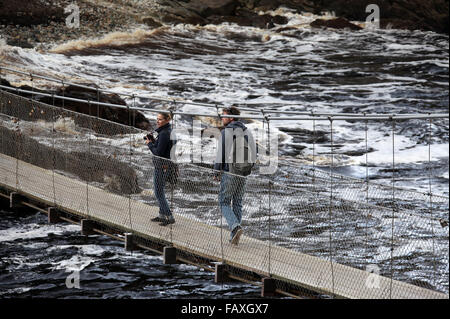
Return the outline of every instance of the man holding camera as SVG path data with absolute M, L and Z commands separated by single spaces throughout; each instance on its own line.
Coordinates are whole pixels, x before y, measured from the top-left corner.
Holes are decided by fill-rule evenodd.
M 170 114 L 162 113 L 158 113 L 157 118 L 157 127 L 156 131 L 158 134 L 156 140 L 151 133 L 144 137 L 146 143 L 152 153 L 155 157 L 153 159 L 155 169 L 154 174 L 154 192 L 159 204 L 159 215 L 150 221 L 161 223 L 158 225 L 165 226 L 175 223 L 175 221 L 166 198 L 164 189 L 166 181 L 167 174 L 169 174 L 169 167 L 171 167 L 170 155 L 173 144 L 171 138 L 172 128 L 170 124 L 171 119 Z

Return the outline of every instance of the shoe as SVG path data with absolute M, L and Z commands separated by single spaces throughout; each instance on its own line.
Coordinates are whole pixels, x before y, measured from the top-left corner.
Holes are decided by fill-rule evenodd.
M 164 222 L 166 219 L 159 216 L 156 217 L 151 219 L 152 222 Z
M 165 219 L 158 225 L 162 226 L 166 226 L 172 224 L 176 223 L 175 222 L 174 218 L 167 218 Z
M 236 245 L 238 245 L 240 238 L 243 232 L 243 228 L 242 230 L 241 226 L 236 226 L 233 230 L 231 234 L 231 244 Z

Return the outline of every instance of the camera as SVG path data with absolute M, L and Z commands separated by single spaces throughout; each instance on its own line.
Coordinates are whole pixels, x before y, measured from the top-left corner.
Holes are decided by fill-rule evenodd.
M 152 133 L 150 133 L 143 137 L 144 140 L 149 139 L 147 140 L 153 141 L 154 139 L 154 137 Z

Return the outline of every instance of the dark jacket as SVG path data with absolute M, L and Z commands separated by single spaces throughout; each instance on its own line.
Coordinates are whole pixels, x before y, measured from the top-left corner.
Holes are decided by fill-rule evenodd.
M 252 153 L 252 157 L 249 161 L 255 162 L 256 150 L 256 145 L 253 137 L 251 133 L 243 123 L 235 120 L 231 122 L 222 130 L 221 134 L 221 138 L 218 145 L 218 149 L 215 161 L 214 162 L 214 169 L 217 170 L 229 171 L 229 163 L 233 162 L 232 158 L 233 136 L 239 134 L 239 131 L 243 133 L 245 138 L 247 141 Z
M 151 142 L 147 144 L 151 152 L 156 156 L 164 158 L 170 159 L 170 155 L 172 147 L 174 144 L 170 137 L 171 137 L 172 128 L 169 122 L 163 126 L 156 129 L 158 135 L 154 142 Z M 162 161 L 168 163 L 168 161 L 161 160 L 154 157 L 154 165 L 158 168 Z

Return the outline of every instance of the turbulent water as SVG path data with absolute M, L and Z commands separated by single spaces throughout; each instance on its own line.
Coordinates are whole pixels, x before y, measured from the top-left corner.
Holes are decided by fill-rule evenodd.
M 0 225 L 0 248 L 2 255 L 0 266 L 0 297 L 75 298 L 185 298 L 194 296 L 198 298 L 257 298 L 261 293 L 255 286 L 239 283 L 214 284 L 214 273 L 196 267 L 183 264 L 177 265 L 163 265 L 161 256 L 143 252 L 125 252 L 123 243 L 105 236 L 92 236 L 88 238 L 80 234 L 79 225 L 48 225 L 46 217 L 39 213 L 23 214 L 19 217 L 13 213 L 2 211 L 2 218 Z M 75 280 L 76 271 L 79 273 L 79 279 Z
M 2 46 L 3 65 L 76 82 L 93 83 L 116 92 L 140 95 L 135 101 L 124 96 L 131 105 L 158 107 L 161 103 L 149 100 L 152 96 L 167 97 L 207 103 L 232 104 L 254 108 L 273 108 L 286 111 L 309 111 L 335 113 L 409 113 L 448 112 L 449 104 L 448 84 L 449 50 L 448 36 L 430 32 L 389 30 L 364 30 L 359 32 L 311 29 L 303 25 L 314 17 L 284 13 L 290 20 L 288 27 L 265 30 L 227 25 L 197 27 L 181 25 L 150 30 L 139 29 L 129 33 L 115 33 L 101 39 L 76 41 L 54 47 L 46 52 Z M 86 291 L 61 289 L 61 282 L 66 278 L 65 267 L 72 263 L 83 265 L 81 282 L 88 287 L 87 295 L 98 297 L 209 297 L 213 296 L 250 297 L 258 295 L 257 290 L 246 285 L 219 286 L 212 284 L 212 276 L 192 266 L 162 267 L 160 257 L 124 252 L 121 244 L 100 236 L 86 242 L 74 226 L 48 226 L 39 214 L 17 218 L 7 214 L 1 222 L 0 239 L 2 255 L 0 275 L 1 296 L 50 296 L 63 297 L 86 296 Z M 368 122 L 368 143 L 370 150 L 366 158 L 365 124 L 345 121 L 333 122 L 334 146 L 336 153 L 333 164 L 339 173 L 359 178 L 368 178 L 383 183 L 390 183 L 392 176 L 392 132 L 394 136 L 396 185 L 426 192 L 432 182 L 432 192 L 448 196 L 448 120 L 414 120 L 397 122 L 394 131 L 389 121 Z M 330 165 L 329 121 L 315 123 L 315 129 L 323 133 L 324 141 L 313 146 L 302 131 L 314 129 L 311 121 L 275 121 L 271 124 L 279 135 L 279 157 L 293 159 L 302 165 L 311 165 L 313 148 L 315 165 L 325 167 Z M 208 111 L 204 107 L 180 104 L 177 109 L 191 112 Z M 10 74 L 6 77 L 16 83 L 30 83 L 29 79 Z M 55 84 L 35 80 L 33 85 L 50 86 Z M 189 118 L 179 118 L 180 125 L 190 125 Z M 256 127 L 259 123 L 253 122 L 249 126 Z

